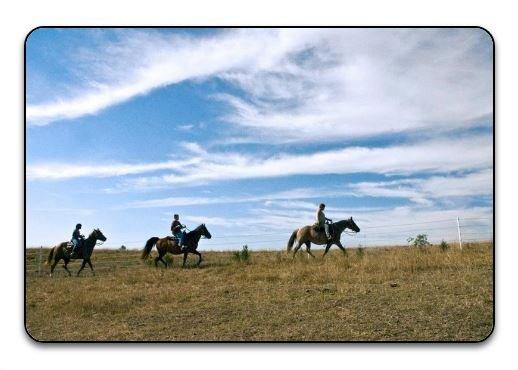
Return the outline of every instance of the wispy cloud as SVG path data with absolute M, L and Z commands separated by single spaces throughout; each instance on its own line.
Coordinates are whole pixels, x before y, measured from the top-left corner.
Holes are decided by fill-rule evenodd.
M 355 194 L 363 196 L 380 197 L 388 197 L 405 198 L 417 203 L 426 204 L 431 204 L 430 200 L 434 199 L 454 197 L 491 196 L 492 192 L 493 176 L 492 169 L 486 169 L 481 171 L 459 176 L 435 176 L 428 178 L 410 179 L 380 182 L 361 182 L 356 184 L 352 184 L 351 187 Z
M 249 129 L 256 137 L 261 134 L 272 142 L 334 140 L 418 130 L 447 130 L 491 124 L 492 102 L 491 46 L 489 37 L 481 29 L 447 31 L 439 30 L 396 30 L 392 32 L 373 30 L 350 30 L 330 35 L 298 55 L 290 55 L 276 70 L 245 71 L 222 74 L 222 78 L 239 86 L 246 93 L 245 98 L 221 93 L 218 97 L 233 109 L 224 117 L 227 122 Z
M 251 203 L 254 202 L 267 202 L 275 200 L 288 200 L 314 198 L 325 196 L 330 197 L 343 196 L 348 194 L 346 190 L 342 189 L 297 188 L 293 188 L 288 190 L 259 195 L 240 194 L 236 194 L 232 196 L 204 197 L 171 197 L 161 198 L 132 202 L 122 206 L 121 208 L 144 208 L 167 207 L 174 207 L 200 205 L 217 204 Z
M 163 170 L 178 170 L 190 165 L 196 164 L 200 159 L 194 159 L 182 161 L 169 161 L 152 163 L 136 164 L 112 164 L 108 165 L 90 164 L 78 164 L 78 165 L 58 163 L 31 164 L 27 168 L 27 180 L 62 180 L 85 177 L 112 177 L 139 174 Z
M 240 88 L 243 94 L 235 95 L 220 93 L 216 97 L 232 109 L 222 117 L 227 123 L 249 129 L 250 138 L 268 138 L 268 142 L 307 141 L 349 138 L 415 130 L 442 130 L 491 124 L 492 102 L 491 46 L 489 36 L 479 29 L 366 30 L 362 29 L 248 29 L 244 30 L 227 30 L 211 36 L 190 37 L 141 31 L 122 33 L 117 42 L 108 41 L 100 47 L 90 72 L 86 71 L 87 88 L 79 86 L 75 95 L 62 97 L 55 101 L 32 103 L 27 107 L 27 120 L 33 124 L 47 124 L 56 120 L 96 113 L 103 109 L 149 92 L 154 89 L 186 81 L 216 77 Z
M 131 202 L 120 208 L 137 208 L 176 207 L 219 204 L 252 203 L 261 202 L 270 213 L 273 208 L 282 213 L 289 210 L 307 214 L 313 214 L 319 201 L 306 201 L 306 199 L 318 199 L 340 197 L 359 197 L 402 198 L 422 206 L 433 206 L 435 201 L 444 201 L 454 197 L 470 197 L 483 195 L 492 196 L 492 170 L 483 170 L 465 175 L 435 176 L 429 178 L 411 179 L 377 182 L 362 182 L 345 184 L 340 187 L 302 188 L 295 188 L 283 191 L 258 195 L 238 194 L 231 196 L 205 197 L 170 197 Z M 383 207 L 353 207 L 358 212 L 371 212 L 385 210 Z M 330 206 L 326 208 L 328 212 L 343 214 L 344 208 Z
M 423 172 L 437 173 L 482 168 L 490 168 L 492 164 L 492 142 L 490 136 L 478 135 L 455 140 L 434 140 L 406 145 L 383 147 L 352 147 L 341 149 L 296 155 L 292 154 L 282 154 L 266 157 L 228 152 L 220 152 L 210 153 L 195 143 L 184 143 L 182 147 L 191 152 L 190 159 L 142 164 L 88 165 L 46 164 L 28 165 L 27 173 L 29 180 L 44 179 L 56 180 L 83 177 L 97 177 L 120 176 L 172 169 L 175 173 L 158 176 L 133 178 L 124 182 L 124 188 L 141 188 L 162 186 L 168 184 L 198 185 L 203 183 L 232 180 L 303 175 L 342 174 L 354 173 L 407 174 Z
M 126 182 L 124 186 L 143 187 L 159 186 L 165 184 L 176 184 L 193 185 L 217 181 L 289 176 L 300 175 L 344 174 L 355 173 L 406 174 L 424 172 L 436 173 L 492 167 L 492 142 L 489 136 L 480 135 L 454 140 L 434 140 L 406 145 L 383 147 L 354 147 L 296 155 L 292 154 L 283 154 L 267 157 L 262 157 L 233 153 L 212 153 L 202 154 L 197 164 L 168 175 L 131 179 Z
M 33 103 L 27 107 L 27 119 L 31 124 L 44 125 L 56 120 L 76 118 L 84 115 L 96 113 L 103 109 L 128 100 L 139 95 L 144 95 L 155 89 L 187 80 L 205 78 L 229 70 L 243 68 L 251 70 L 273 67 L 285 54 L 303 47 L 306 42 L 305 36 L 292 31 L 243 29 L 221 32 L 214 36 L 191 37 L 132 30 L 125 32 L 119 31 L 119 38 L 117 42 L 107 41 L 96 50 L 85 52 L 91 65 L 83 77 L 88 83 L 78 87 L 79 91 L 73 96 L 63 97 L 56 101 Z M 318 36 L 319 32 L 313 32 L 313 37 Z

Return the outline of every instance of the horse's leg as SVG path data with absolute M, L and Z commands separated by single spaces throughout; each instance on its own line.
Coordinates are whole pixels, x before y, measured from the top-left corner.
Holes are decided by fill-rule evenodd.
M 50 275 L 52 278 L 53 272 L 58 262 L 55 258 L 51 266 L 51 270 Z
M 305 243 L 306 247 L 306 251 L 308 254 L 308 259 L 310 255 L 312 257 L 314 258 L 316 257 L 312 254 L 310 249 L 311 243 L 309 241 Z
M 342 245 L 340 241 L 336 241 L 335 243 L 342 251 L 344 255 L 348 254 L 346 252 L 346 250 Z
M 297 240 L 296 245 L 294 249 L 293 255 L 293 259 L 294 259 L 296 254 L 299 249 L 300 249 L 301 245 L 300 241 L 298 241 Z
M 188 254 L 188 252 L 184 252 L 184 255 L 182 267 L 185 267 Z
M 165 268 L 168 268 L 168 264 L 167 263 L 163 258 L 163 256 L 161 256 L 159 257 L 161 262 L 165 265 Z
M 80 273 L 84 268 L 86 264 L 86 260 L 83 259 L 81 266 L 77 273 L 77 275 L 78 277 Z
M 323 257 L 325 257 L 325 256 L 328 252 L 332 244 L 328 243 L 326 246 L 326 248 L 324 252 Z
M 198 267 L 201 264 L 202 260 L 202 258 L 201 253 L 200 253 L 197 251 L 193 251 L 191 252 L 199 257 L 199 259 L 197 265 Z
M 64 259 L 64 263 L 63 268 L 68 272 L 69 276 L 71 276 L 71 272 L 68 270 L 67 265 L 68 264 L 70 260 Z
M 95 272 L 93 268 L 92 264 L 90 260 L 90 258 L 88 258 L 87 262 L 94 276 L 95 276 Z

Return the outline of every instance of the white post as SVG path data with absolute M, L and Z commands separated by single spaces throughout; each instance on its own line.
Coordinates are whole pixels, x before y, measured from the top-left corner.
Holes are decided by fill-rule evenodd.
M 38 267 L 38 275 L 41 276 L 41 270 L 42 254 L 42 247 L 41 245 L 39 250 Z
M 460 234 L 460 224 L 458 216 L 457 218 L 457 233 L 459 236 L 459 246 L 462 251 L 462 236 Z

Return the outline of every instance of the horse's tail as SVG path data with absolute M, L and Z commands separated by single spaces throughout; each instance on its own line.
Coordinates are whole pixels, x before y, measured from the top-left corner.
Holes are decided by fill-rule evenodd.
M 288 254 L 292 250 L 294 242 L 295 241 L 298 230 L 299 229 L 295 229 L 291 235 L 291 236 L 287 244 L 287 250 Z
M 47 265 L 49 265 L 51 262 L 54 255 L 54 251 L 55 247 L 51 248 L 49 254 L 47 258 L 47 261 L 44 263 Z
M 158 237 L 152 237 L 147 241 L 142 253 L 141 259 L 146 259 L 149 255 L 153 247 L 159 239 Z

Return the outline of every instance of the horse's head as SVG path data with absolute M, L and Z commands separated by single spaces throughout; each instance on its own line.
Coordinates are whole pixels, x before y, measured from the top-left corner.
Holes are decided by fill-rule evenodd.
M 355 232 L 360 232 L 360 228 L 357 226 L 352 217 L 351 217 L 347 220 L 348 222 L 348 228 L 349 228 Z
M 211 234 L 206 227 L 205 224 L 201 224 L 199 227 L 201 234 L 202 235 L 208 239 L 211 239 Z
M 100 230 L 101 229 L 95 228 L 91 235 L 97 240 L 106 241 L 107 239 L 104 235 Z

